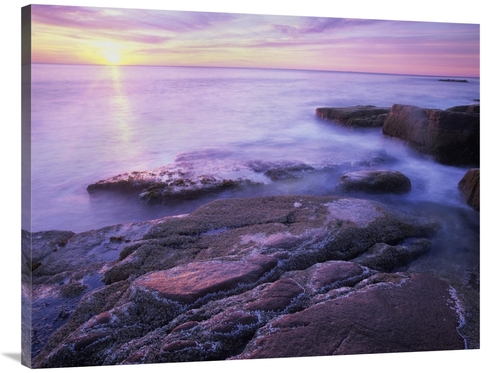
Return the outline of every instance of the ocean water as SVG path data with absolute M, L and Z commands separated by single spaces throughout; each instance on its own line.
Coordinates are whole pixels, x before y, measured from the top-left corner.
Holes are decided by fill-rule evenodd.
M 208 172 L 224 172 L 246 162 L 301 162 L 317 166 L 326 165 L 353 164 L 379 156 L 394 160 L 383 167 L 399 170 L 411 178 L 413 189 L 407 196 L 384 197 L 384 201 L 402 206 L 438 206 L 446 220 L 479 224 L 459 193 L 456 185 L 468 169 L 441 165 L 428 157 L 415 153 L 401 141 L 384 137 L 380 128 L 352 130 L 323 121 L 315 116 L 315 108 L 361 105 L 391 106 L 395 103 L 442 109 L 457 105 L 473 104 L 479 97 L 479 78 L 468 78 L 469 84 L 439 82 L 440 77 L 368 74 L 356 73 L 251 69 L 164 67 L 125 67 L 33 64 L 32 69 L 32 164 L 32 225 L 22 227 L 32 232 L 55 229 L 79 232 L 125 222 L 138 221 L 189 212 L 198 205 L 192 203 L 174 207 L 144 205 L 137 201 L 117 196 L 93 198 L 87 194 L 86 187 L 91 183 L 126 172 L 151 170 L 186 158 Z M 259 192 L 266 194 L 305 193 L 312 194 L 334 194 L 337 173 L 328 177 L 313 178 L 291 185 L 281 184 Z

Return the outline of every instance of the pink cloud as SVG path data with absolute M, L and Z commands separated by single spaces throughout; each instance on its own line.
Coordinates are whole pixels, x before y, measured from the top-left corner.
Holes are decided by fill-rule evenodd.
M 450 69 L 457 72 L 463 71 L 479 73 L 479 25 L 440 23 L 345 19 L 337 18 L 274 16 L 235 14 L 74 7 L 33 5 L 34 31 L 78 40 L 89 39 L 96 40 L 100 38 L 135 43 L 134 51 L 147 63 L 147 54 L 151 54 L 151 63 L 161 63 L 161 56 L 176 54 L 176 62 L 181 63 L 185 52 L 185 65 L 191 64 L 193 55 L 198 54 L 205 58 L 205 63 L 212 65 L 222 60 L 225 65 L 240 65 L 242 60 L 247 61 L 249 67 L 267 67 L 262 61 L 269 61 L 274 55 L 273 68 L 283 60 L 289 68 L 342 69 L 351 60 L 358 70 L 385 71 L 399 61 L 398 72 L 415 73 L 432 72 Z M 328 60 L 330 56 L 338 56 L 327 63 L 321 64 L 321 60 Z M 213 60 L 207 60 L 208 52 Z M 43 55 L 42 50 L 36 55 Z

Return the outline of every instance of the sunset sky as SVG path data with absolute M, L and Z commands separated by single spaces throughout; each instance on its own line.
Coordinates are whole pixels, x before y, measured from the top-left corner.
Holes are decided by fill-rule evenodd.
M 306 17 L 250 15 L 242 14 L 148 10 L 32 5 L 32 63 L 101 64 L 136 65 L 246 67 L 325 70 L 472 77 L 479 77 L 479 24 L 468 24 Z

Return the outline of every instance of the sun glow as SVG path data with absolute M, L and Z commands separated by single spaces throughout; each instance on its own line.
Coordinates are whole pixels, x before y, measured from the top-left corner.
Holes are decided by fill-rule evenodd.
M 98 53 L 102 59 L 104 63 L 112 65 L 119 64 L 122 60 L 122 55 L 121 48 L 119 44 L 114 42 L 101 42 L 97 45 Z
M 32 9 L 32 63 L 55 63 L 112 65 L 147 65 L 249 67 L 355 71 L 448 76 L 479 76 L 479 25 L 429 22 L 349 20 L 339 18 L 262 16 L 241 14 L 227 15 L 211 13 L 156 11 L 35 5 Z
M 102 56 L 111 64 L 116 64 L 120 62 L 121 60 L 121 55 L 119 51 L 117 50 L 105 50 L 101 51 Z

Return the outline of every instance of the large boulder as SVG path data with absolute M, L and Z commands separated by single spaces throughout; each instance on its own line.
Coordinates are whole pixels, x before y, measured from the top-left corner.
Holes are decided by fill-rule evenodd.
M 420 108 L 415 106 L 394 104 L 386 117 L 382 128 L 385 135 L 399 138 L 406 141 L 412 147 L 420 152 L 431 155 L 440 163 L 451 165 L 479 165 L 479 115 L 474 112 Z
M 411 183 L 410 179 L 399 171 L 383 170 L 361 170 L 351 172 L 341 175 L 338 181 L 338 188 L 345 192 L 349 192 L 382 193 L 391 193 L 400 194 L 409 192 L 411 189 Z
M 460 190 L 464 196 L 468 205 L 469 205 L 476 210 L 479 211 L 480 207 L 480 169 L 476 168 L 468 171 L 460 181 L 458 185 Z
M 391 108 L 379 107 L 370 105 L 364 106 L 359 105 L 354 107 L 334 108 L 316 108 L 316 115 L 323 119 L 333 121 L 349 127 L 380 127 L 383 125 L 385 117 Z

